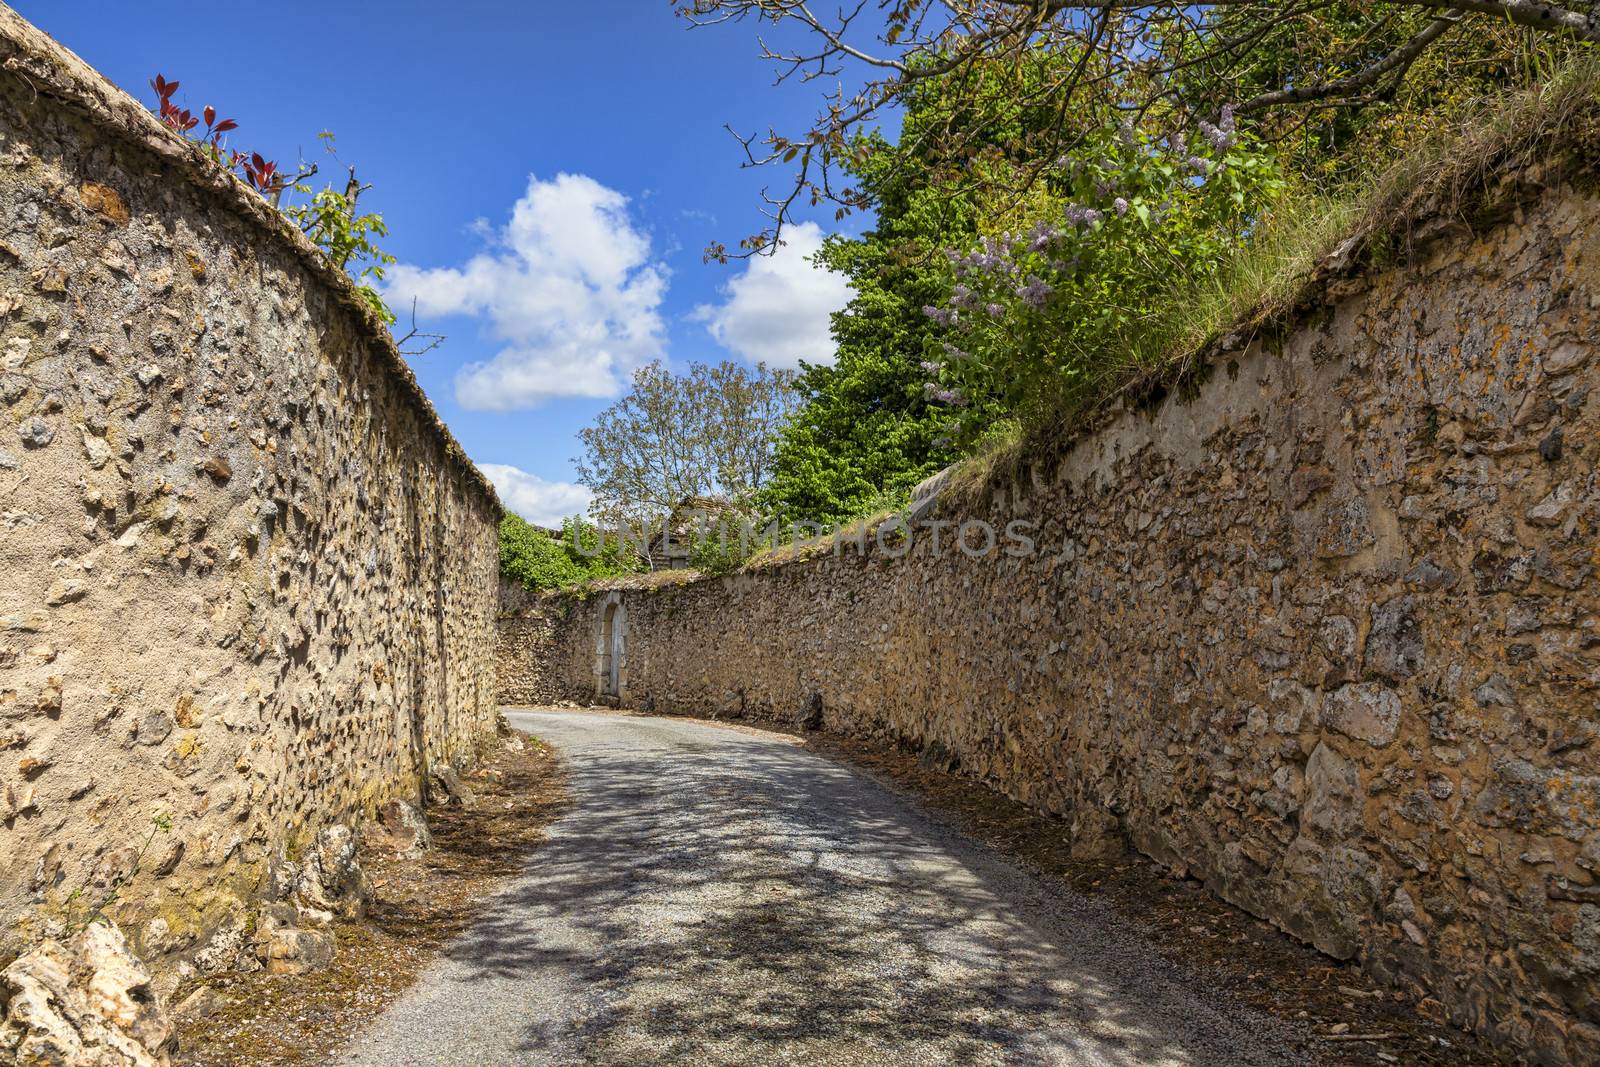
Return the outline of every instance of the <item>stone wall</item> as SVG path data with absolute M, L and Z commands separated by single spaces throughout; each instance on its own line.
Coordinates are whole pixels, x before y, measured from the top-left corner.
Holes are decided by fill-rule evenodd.
M 1075 444 L 1062 460 L 958 513 L 947 494 L 937 521 L 988 520 L 1001 539 L 982 559 L 952 549 L 949 525 L 938 553 L 924 524 L 903 559 L 871 547 L 680 586 L 625 589 L 576 602 L 550 662 L 571 687 L 592 691 L 600 613 L 613 597 L 626 605 L 623 700 L 654 710 L 788 719 L 819 706 L 826 728 L 901 741 L 1010 795 L 1070 820 L 1084 848 L 1115 826 L 1145 854 L 1199 878 L 1228 900 L 1424 999 L 1423 1008 L 1555 1061 L 1590 1062 L 1600 1043 L 1600 582 L 1596 582 L 1600 431 L 1600 199 L 1563 187 L 1537 194 L 1511 217 L 1474 234 L 1456 229 L 1416 247 L 1409 265 L 1330 279 L 1322 303 L 1279 341 L 1221 352 L 1195 397 L 1121 415 Z M 1033 554 L 1003 534 L 1012 520 L 1032 523 Z
M 348 820 L 392 795 L 415 797 L 429 762 L 466 762 L 495 729 L 493 634 L 499 501 L 435 416 L 392 342 L 347 281 L 265 203 L 71 55 L 0 6 L 0 955 L 8 956 L 68 910 L 103 899 L 130 874 L 110 909 L 147 955 L 206 955 L 213 930 L 233 930 L 274 863 L 331 822 Z
M 577 691 L 545 667 L 551 659 L 552 642 L 570 608 L 566 598 L 532 593 L 517 583 L 502 578 L 496 627 L 497 700 L 502 705 L 534 706 L 549 705 L 571 698 L 585 698 L 594 695 L 586 689 Z

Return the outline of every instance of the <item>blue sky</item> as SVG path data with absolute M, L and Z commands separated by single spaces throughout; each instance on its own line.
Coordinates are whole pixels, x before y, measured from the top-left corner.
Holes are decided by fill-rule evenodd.
M 571 485 L 578 430 L 613 399 L 633 366 L 658 355 L 675 365 L 730 358 L 787 364 L 830 359 L 825 316 L 846 297 L 843 281 L 813 269 L 804 256 L 826 230 L 805 227 L 776 258 L 726 266 L 701 263 L 701 250 L 713 238 L 729 243 L 761 227 L 759 189 L 787 178 L 783 171 L 741 171 L 739 147 L 725 130 L 804 129 L 817 106 L 820 86 L 774 87 L 751 24 L 688 30 L 668 0 L 591 0 L 582 3 L 407 0 L 347 5 L 284 0 L 274 4 L 9 0 L 17 10 L 148 105 L 153 74 L 180 80 L 179 102 L 196 110 L 208 102 L 240 123 L 232 144 L 292 164 L 299 156 L 325 162 L 324 175 L 343 174 L 317 143 L 319 130 L 335 131 L 340 157 L 374 185 L 362 205 L 383 214 L 392 232 L 385 246 L 399 258 L 391 301 L 407 308 L 416 297 L 420 325 L 449 335 L 444 348 L 412 361 L 425 388 L 471 456 L 495 479 L 508 503 L 539 521 L 576 510 L 583 498 Z

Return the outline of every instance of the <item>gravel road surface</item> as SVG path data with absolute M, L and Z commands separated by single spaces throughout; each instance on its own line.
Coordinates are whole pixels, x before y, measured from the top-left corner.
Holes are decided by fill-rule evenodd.
M 582 712 L 508 712 L 512 724 L 555 743 L 570 764 L 573 806 L 531 858 L 529 869 L 489 905 L 480 921 L 338 1059 L 362 1067 L 406 1065 L 882 1064 L 1281 1064 L 1299 1061 L 1274 1023 L 1219 1000 L 1184 979 L 1106 910 L 1063 887 L 1047 887 L 924 816 L 904 799 L 848 768 L 798 748 L 790 739 L 680 720 Z

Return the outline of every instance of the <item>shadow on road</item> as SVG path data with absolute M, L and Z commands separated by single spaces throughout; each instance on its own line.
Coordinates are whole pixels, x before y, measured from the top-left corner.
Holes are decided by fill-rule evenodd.
M 518 1051 L 559 1058 L 559 1049 L 596 1063 L 955 1062 L 1136 1064 L 1283 1061 L 1262 1035 L 1251 1035 L 1180 986 L 1160 958 L 1137 948 L 1107 914 L 1067 892 L 1045 895 L 1035 883 L 944 835 L 875 784 L 785 742 L 662 720 L 550 715 L 532 727 L 571 754 L 574 809 L 555 829 L 529 876 L 501 898 L 450 953 L 473 983 L 542 973 L 558 976 L 578 1006 L 548 1013 L 531 1003 Z

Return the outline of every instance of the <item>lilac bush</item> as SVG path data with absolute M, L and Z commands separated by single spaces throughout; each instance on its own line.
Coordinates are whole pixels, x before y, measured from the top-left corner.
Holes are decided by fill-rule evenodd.
M 1196 133 L 1152 137 L 1129 122 L 1097 133 L 1054 167 L 1049 190 L 1022 227 L 983 237 L 974 247 L 948 250 L 949 298 L 923 311 L 946 335 L 922 366 L 930 373 L 927 398 L 951 408 L 953 440 L 969 445 L 997 420 L 1036 421 L 1068 406 L 1126 367 L 1160 314 L 1188 288 L 1215 279 L 1248 233 L 1251 224 L 1281 193 L 1284 185 L 1272 156 L 1237 127 L 1231 109 L 1224 109 L 1216 123 L 1200 122 Z

